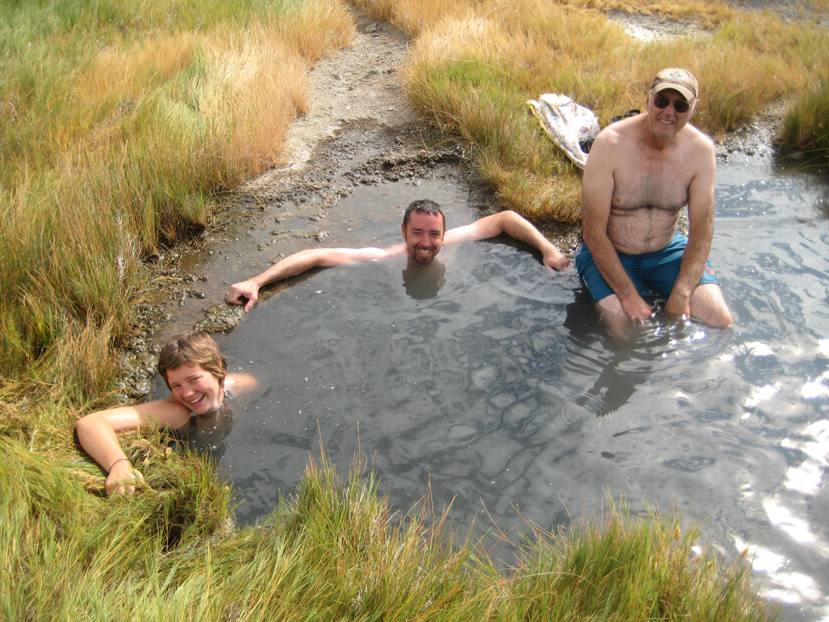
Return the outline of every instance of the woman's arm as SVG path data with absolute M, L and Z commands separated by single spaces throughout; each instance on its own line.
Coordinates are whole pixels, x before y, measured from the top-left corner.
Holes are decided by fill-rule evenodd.
M 134 469 L 121 447 L 117 437 L 118 432 L 132 431 L 145 427 L 154 421 L 166 426 L 176 428 L 184 424 L 189 416 L 186 408 L 170 399 L 149 402 L 130 406 L 118 407 L 97 411 L 83 417 L 76 422 L 76 429 L 80 445 L 108 474 L 105 486 L 106 495 L 129 493 L 134 491 L 136 481 L 144 480 L 141 473 Z

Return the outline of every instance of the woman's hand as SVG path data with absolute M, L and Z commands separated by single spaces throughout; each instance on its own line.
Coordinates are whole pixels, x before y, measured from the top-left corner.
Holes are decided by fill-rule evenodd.
M 130 495 L 134 493 L 136 486 L 142 485 L 144 481 L 143 475 L 133 467 L 129 460 L 125 459 L 120 459 L 113 464 L 105 482 L 105 491 L 108 496 L 120 494 L 126 494 Z
M 543 261 L 545 265 L 556 271 L 560 271 L 566 269 L 570 264 L 570 259 L 564 255 L 554 246 L 550 245 L 551 247 L 543 253 Z

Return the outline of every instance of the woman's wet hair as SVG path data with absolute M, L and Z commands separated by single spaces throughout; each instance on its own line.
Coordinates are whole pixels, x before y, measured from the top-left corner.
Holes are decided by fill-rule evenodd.
M 227 366 L 226 361 L 212 337 L 204 332 L 194 332 L 175 336 L 166 342 L 160 351 L 157 368 L 169 389 L 169 382 L 167 378 L 167 370 L 176 369 L 186 364 L 197 364 L 219 380 L 220 385 L 224 385 L 224 380 L 227 374 Z
M 405 228 L 410 219 L 412 212 L 416 212 L 421 214 L 434 215 L 440 215 L 445 231 L 445 216 L 442 211 L 439 204 L 431 200 L 425 199 L 413 201 L 408 205 L 404 213 L 402 225 Z

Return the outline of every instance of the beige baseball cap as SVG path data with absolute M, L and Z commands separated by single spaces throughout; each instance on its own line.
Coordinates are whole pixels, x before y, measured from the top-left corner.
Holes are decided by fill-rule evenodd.
M 652 82 L 649 90 L 654 94 L 667 89 L 677 90 L 688 102 L 694 102 L 698 96 L 698 84 L 694 75 L 688 70 L 681 68 L 665 68 L 658 72 Z

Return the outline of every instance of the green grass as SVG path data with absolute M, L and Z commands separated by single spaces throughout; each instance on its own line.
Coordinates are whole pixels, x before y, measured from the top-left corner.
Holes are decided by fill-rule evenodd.
M 786 115 L 778 137 L 778 146 L 781 151 L 789 155 L 796 155 L 813 163 L 824 166 L 829 163 L 829 75 L 824 72 L 804 88 L 804 92 L 790 108 Z
M 311 463 L 298 489 L 263 525 L 228 531 L 228 490 L 219 484 L 209 464 L 158 451 L 156 442 L 145 443 L 147 488 L 130 498 L 105 499 L 89 492 L 78 472 L 87 470 L 87 464 L 58 464 L 34 453 L 18 442 L 1 439 L 0 486 L 5 493 L 0 500 L 0 609 L 6 619 L 250 620 L 623 620 L 766 620 L 771 616 L 745 583 L 747 567 L 718 568 L 712 556 L 693 557 L 694 531 L 682 533 L 676 520 L 653 514 L 637 519 L 611 508 L 602 524 L 581 526 L 555 535 L 537 532 L 513 572 L 501 574 L 486 553 L 469 542 L 455 543 L 445 530 L 445 516 L 435 516 L 427 503 L 403 517 L 391 511 L 371 476 L 354 467 L 348 481 L 340 481 L 328 463 Z

